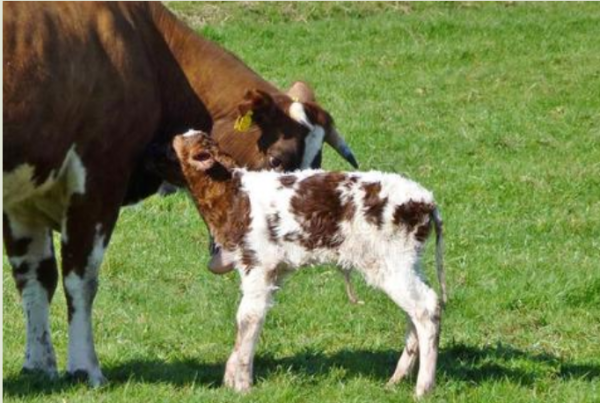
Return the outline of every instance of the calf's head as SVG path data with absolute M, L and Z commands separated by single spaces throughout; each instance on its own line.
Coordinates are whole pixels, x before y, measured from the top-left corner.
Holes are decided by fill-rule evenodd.
M 220 150 L 216 141 L 207 134 L 201 131 L 191 130 L 184 134 L 175 136 L 173 143 L 173 148 L 175 152 L 185 179 L 190 187 L 197 183 L 205 181 L 208 178 L 213 181 L 224 181 L 231 178 L 231 170 L 237 166 L 234 160 L 228 155 Z

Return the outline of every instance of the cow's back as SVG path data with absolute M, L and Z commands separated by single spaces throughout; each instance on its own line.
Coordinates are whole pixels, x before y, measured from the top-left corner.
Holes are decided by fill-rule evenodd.
M 4 128 L 4 175 L 25 164 L 34 167 L 36 183 L 43 183 L 51 173 L 63 165 L 69 150 L 73 148 L 86 165 L 97 164 L 103 157 L 114 166 L 131 163 L 132 156 L 137 154 L 150 139 L 159 118 L 159 104 L 155 73 L 142 37 L 150 31 L 150 20 L 144 15 L 146 6 L 138 3 L 134 5 L 73 2 L 51 3 L 4 3 L 3 8 Z

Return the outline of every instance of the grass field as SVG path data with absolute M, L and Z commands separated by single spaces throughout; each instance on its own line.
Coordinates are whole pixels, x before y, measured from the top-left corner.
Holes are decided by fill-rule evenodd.
M 446 223 L 446 258 L 451 300 L 444 315 L 437 388 L 426 401 L 471 402 L 600 402 L 600 5 L 553 3 L 425 4 L 365 3 L 207 4 L 174 2 L 167 4 L 200 32 L 232 50 L 263 76 L 284 88 L 297 78 L 311 81 L 323 105 L 332 113 L 364 168 L 406 173 L 435 192 Z M 290 277 L 268 317 L 257 353 L 255 389 L 242 397 L 221 386 L 224 364 L 233 345 L 235 313 L 239 296 L 237 275 L 215 277 L 206 270 L 207 235 L 192 204 L 181 194 L 166 199 L 153 198 L 123 211 L 103 267 L 94 316 L 97 351 L 110 385 L 94 391 L 84 385 L 20 375 L 25 334 L 19 299 L 4 257 L 3 384 L 5 401 L 99 402 L 162 401 L 227 402 L 411 402 L 415 384 L 414 378 L 390 390 L 384 387 L 403 346 L 404 319 L 398 308 L 382 294 L 369 288 L 356 276 L 357 291 L 367 304 L 355 307 L 346 301 L 341 275 L 330 268 L 311 269 Z M 52 334 L 61 370 L 66 366 L 66 309 L 62 290 L 58 290 L 52 310 Z M 325 167 L 332 170 L 349 168 L 332 150 L 326 150 Z M 432 279 L 433 253 L 429 247 L 426 267 Z

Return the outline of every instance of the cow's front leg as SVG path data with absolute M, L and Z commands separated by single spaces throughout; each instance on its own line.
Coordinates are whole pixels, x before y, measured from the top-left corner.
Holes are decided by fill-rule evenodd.
M 68 308 L 69 335 L 67 372 L 68 376 L 78 380 L 87 380 L 94 387 L 100 386 L 106 382 L 100 368 L 94 345 L 92 325 L 92 308 L 98 285 L 98 276 L 103 257 L 118 214 L 119 205 L 115 202 L 111 203 L 109 198 L 96 195 L 96 203 L 91 200 L 92 196 L 87 194 L 75 200 L 69 208 L 63 232 L 62 243 L 63 269 L 63 282 Z
M 253 268 L 246 274 L 242 274 L 242 288 L 243 296 L 238 309 L 237 318 L 237 334 L 235 347 L 227 363 L 224 381 L 225 385 L 238 391 L 243 392 L 249 390 L 252 384 L 253 370 L 253 363 L 256 347 L 267 312 L 271 304 L 272 296 L 276 288 L 262 268 Z
M 54 379 L 57 375 L 56 360 L 51 338 L 49 319 L 49 307 L 57 285 L 58 274 L 52 241 L 52 234 L 50 229 L 40 225 L 35 225 L 34 220 L 22 220 L 17 212 L 6 212 L 3 217 L 3 228 L 6 250 L 12 269 L 12 273 L 21 297 L 26 323 L 26 345 L 23 372 L 42 371 Z

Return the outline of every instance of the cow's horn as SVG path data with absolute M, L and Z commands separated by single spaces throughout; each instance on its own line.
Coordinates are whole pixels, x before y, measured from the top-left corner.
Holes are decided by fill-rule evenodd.
M 325 137 L 325 141 L 335 150 L 347 161 L 355 168 L 358 169 L 359 166 L 352 151 L 343 138 L 337 131 L 334 127 L 331 127 L 331 130 L 329 130 Z
M 294 102 L 290 105 L 288 113 L 290 117 L 302 125 L 306 127 L 310 130 L 313 130 L 314 126 L 310 121 L 307 116 L 303 105 L 299 102 Z

